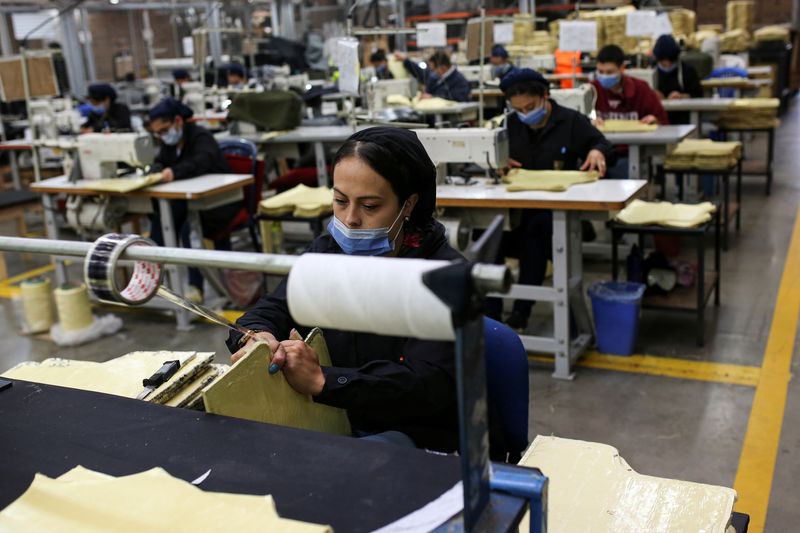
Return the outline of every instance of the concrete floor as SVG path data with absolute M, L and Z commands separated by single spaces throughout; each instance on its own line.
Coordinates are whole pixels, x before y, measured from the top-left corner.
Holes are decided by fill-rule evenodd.
M 755 388 L 746 386 L 581 368 L 573 382 L 552 380 L 549 369 L 537 366 L 530 369 L 531 397 L 530 435 L 543 434 L 601 442 L 613 445 L 635 470 L 647 474 L 729 486 L 733 486 Z M 764 178 L 745 178 L 742 232 L 732 235 L 730 250 L 723 255 L 722 304 L 718 309 L 709 306 L 706 322 L 706 345 L 700 349 L 695 343 L 692 316 L 645 312 L 640 330 L 637 353 L 760 367 L 800 196 L 794 153 L 800 145 L 800 102 L 796 101 L 784 118 L 777 137 L 774 186 L 771 197 L 764 196 Z M 104 308 L 96 312 L 116 312 L 126 323 L 121 333 L 78 348 L 60 349 L 45 338 L 19 336 L 15 325 L 13 305 L 7 299 L 0 302 L 0 373 L 24 360 L 39 360 L 54 356 L 102 361 L 136 350 L 214 350 L 220 361 L 228 361 L 222 328 L 198 322 L 190 332 L 177 332 L 169 315 Z M 800 520 L 800 508 L 797 504 L 796 481 L 800 475 L 800 384 L 791 381 L 765 530 L 779 532 L 795 530 Z M 596 260 L 586 260 L 587 282 L 610 277 L 610 264 Z M 41 258 L 26 262 L 10 253 L 8 259 L 11 275 L 42 265 Z M 535 330 L 550 329 L 548 308 L 538 305 L 530 326 Z M 800 364 L 800 350 L 794 346 L 792 371 Z M 763 142 L 748 143 L 748 152 L 756 153 Z M 0 233 L 9 234 L 12 228 L 0 226 Z

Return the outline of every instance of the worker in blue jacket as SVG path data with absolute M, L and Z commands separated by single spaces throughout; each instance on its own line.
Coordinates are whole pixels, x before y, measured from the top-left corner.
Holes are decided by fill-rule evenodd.
M 469 83 L 451 62 L 449 55 L 443 51 L 437 51 L 428 60 L 427 68 L 423 68 L 400 53 L 396 53 L 396 57 L 403 62 L 404 68 L 421 83 L 425 84 L 425 91 L 422 97 L 437 97 L 454 101 L 467 102 L 471 100 Z

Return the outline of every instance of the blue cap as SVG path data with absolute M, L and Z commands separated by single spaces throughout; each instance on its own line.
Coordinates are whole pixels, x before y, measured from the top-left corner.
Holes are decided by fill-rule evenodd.
M 667 59 L 672 61 L 676 61 L 680 54 L 680 47 L 672 35 L 663 34 L 658 38 L 653 49 L 653 54 L 657 60 Z
M 509 57 L 509 55 L 505 47 L 500 44 L 495 44 L 491 50 L 491 57 L 500 57 L 505 59 Z
M 548 88 L 549 84 L 542 74 L 529 68 L 514 68 L 503 77 L 500 84 L 500 88 L 504 93 L 513 85 L 517 83 L 530 81 L 540 83 Z
M 168 97 L 163 99 L 150 109 L 148 113 L 149 120 L 153 120 L 159 118 L 166 119 L 172 121 L 176 116 L 180 116 L 185 119 L 190 117 L 193 115 L 193 111 L 187 106 L 171 97 Z
M 187 79 L 191 78 L 190 74 L 188 70 L 183 68 L 177 68 L 172 71 L 172 75 L 175 80 L 180 79 Z
M 95 83 L 88 86 L 88 97 L 93 100 L 103 101 L 106 98 L 110 98 L 112 102 L 116 100 L 117 94 L 113 87 L 107 83 Z
M 237 75 L 244 78 L 245 76 L 245 70 L 243 66 L 237 63 L 231 63 L 226 66 L 226 71 L 231 74 Z

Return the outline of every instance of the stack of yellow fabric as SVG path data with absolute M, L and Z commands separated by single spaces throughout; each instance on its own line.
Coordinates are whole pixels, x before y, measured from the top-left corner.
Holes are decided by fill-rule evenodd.
M 504 178 L 504 182 L 508 183 L 506 188 L 508 192 L 531 191 L 540 191 L 563 192 L 573 185 L 592 182 L 598 180 L 599 176 L 598 172 L 542 170 L 529 170 L 514 168 Z
M 773 25 L 771 26 L 767 26 L 759 29 L 754 32 L 754 37 L 757 42 L 768 41 L 780 41 L 788 43 L 790 40 L 790 31 L 789 27 Z
M 459 103 L 454 101 L 449 100 L 438 97 L 423 98 L 419 95 L 409 99 L 406 95 L 388 95 L 386 101 L 387 106 L 394 107 L 407 107 L 418 110 L 430 110 L 445 109 L 454 107 Z
M 710 221 L 717 207 L 709 202 L 704 202 L 700 204 L 675 204 L 668 202 L 648 202 L 636 199 L 624 209 L 618 213 L 615 219 L 622 223 L 630 225 L 658 225 L 671 227 L 686 228 L 695 227 Z
M 266 215 L 277 216 L 292 214 L 296 217 L 309 218 L 328 214 L 332 212 L 333 191 L 326 187 L 318 187 L 312 188 L 301 184 L 289 190 L 262 201 L 259 206 L 259 212 Z
M 605 120 L 603 124 L 597 128 L 604 133 L 628 133 L 651 132 L 656 131 L 659 125 L 651 124 L 645 124 L 641 122 L 633 120 Z
M 748 99 L 736 99 L 729 108 L 720 114 L 717 123 L 718 127 L 731 129 L 766 128 L 776 127 L 779 123 L 777 113 L 780 102 L 777 98 L 748 98 Z
M 743 29 L 735 29 L 723 33 L 720 37 L 720 50 L 724 53 L 736 53 L 746 51 L 750 44 L 750 33 Z
M 195 531 L 229 530 L 234 531 L 279 531 L 293 533 L 327 533 L 331 527 L 282 518 L 278 514 L 272 497 L 210 492 L 204 491 L 190 483 L 173 477 L 163 469 L 157 468 L 128 476 L 114 477 L 78 466 L 55 479 L 37 473 L 31 485 L 23 495 L 0 512 L 0 530 L 8 532 L 39 531 Z
M 695 32 L 696 22 L 696 15 L 694 11 L 683 8 L 679 8 L 674 10 L 668 11 L 668 15 L 673 29 L 673 34 L 677 37 L 681 36 L 686 37 L 690 36 Z
M 706 29 L 702 30 L 699 30 L 689 37 L 688 41 L 691 48 L 697 49 L 701 49 L 704 41 L 710 38 L 719 37 L 720 33 L 715 30 Z
M 742 147 L 741 142 L 718 142 L 705 139 L 690 139 L 681 142 L 676 147 L 665 159 L 664 166 L 667 169 L 725 170 L 735 167 L 741 157 Z
M 127 193 L 159 183 L 162 177 L 161 172 L 142 176 L 88 180 L 83 180 L 82 184 L 85 188 L 101 192 L 108 192 Z
M 728 31 L 737 30 L 742 30 L 746 32 L 751 32 L 754 21 L 755 11 L 755 3 L 750 0 L 732 0 L 727 3 L 726 10 L 726 28 Z

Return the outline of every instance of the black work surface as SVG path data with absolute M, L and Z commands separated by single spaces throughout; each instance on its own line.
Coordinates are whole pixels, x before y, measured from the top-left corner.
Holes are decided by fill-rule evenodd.
M 211 473 L 200 486 L 203 490 L 252 494 L 271 494 L 282 517 L 329 525 L 339 532 L 369 531 L 389 523 L 431 502 L 461 479 L 458 457 L 429 454 L 423 451 L 252 422 L 177 408 L 166 407 L 116 396 L 14 380 L 13 386 L 0 393 L 0 510 L 25 492 L 37 471 L 54 478 L 78 465 L 118 477 L 161 466 L 175 477 L 191 481 L 211 468 Z

